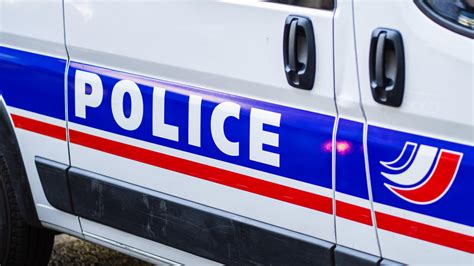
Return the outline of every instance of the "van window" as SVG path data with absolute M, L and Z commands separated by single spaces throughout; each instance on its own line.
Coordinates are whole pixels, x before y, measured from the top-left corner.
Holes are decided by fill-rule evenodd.
M 415 0 L 415 4 L 419 7 L 421 11 L 431 19 L 440 25 L 453 31 L 468 37 L 473 38 L 474 36 L 474 0 Z

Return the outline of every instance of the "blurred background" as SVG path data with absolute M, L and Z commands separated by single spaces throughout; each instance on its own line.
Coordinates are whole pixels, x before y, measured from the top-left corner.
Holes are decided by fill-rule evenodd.
M 55 241 L 49 265 L 114 265 L 147 266 L 151 264 L 142 261 L 126 255 L 98 245 L 64 234 L 60 234 L 55 236 Z

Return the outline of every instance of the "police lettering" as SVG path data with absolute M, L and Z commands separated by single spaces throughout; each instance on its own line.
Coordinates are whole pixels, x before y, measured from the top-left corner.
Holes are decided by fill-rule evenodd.
M 249 159 L 258 162 L 277 167 L 280 166 L 280 154 L 264 150 L 263 145 L 279 147 L 279 134 L 264 130 L 264 125 L 280 127 L 281 114 L 256 108 L 250 108 L 249 141 Z M 111 107 L 112 115 L 116 123 L 125 130 L 132 131 L 140 127 L 143 120 L 144 106 L 143 96 L 139 87 L 136 83 L 130 80 L 120 80 L 114 86 L 111 92 Z M 239 142 L 228 139 L 225 132 L 224 124 L 228 118 L 240 120 L 241 107 L 238 103 L 230 102 L 221 102 L 213 109 L 210 120 L 210 129 L 213 142 L 221 152 L 230 156 L 240 156 Z M 86 120 L 88 108 L 97 108 L 102 104 L 104 93 L 102 82 L 99 76 L 94 73 L 76 70 L 75 77 L 75 116 Z M 178 126 L 165 123 L 166 88 L 153 87 L 152 100 L 152 136 L 179 142 L 179 130 Z M 188 144 L 197 147 L 201 147 L 201 115 L 202 97 L 190 94 L 188 104 Z M 123 105 L 125 94 L 130 97 L 131 110 L 128 116 L 124 113 Z

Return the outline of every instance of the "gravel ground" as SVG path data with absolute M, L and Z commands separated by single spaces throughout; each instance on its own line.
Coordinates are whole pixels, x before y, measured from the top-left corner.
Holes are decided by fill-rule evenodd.
M 134 258 L 112 250 L 65 234 L 60 234 L 55 237 L 55 241 L 49 265 L 129 265 L 133 266 L 142 265 L 151 265 L 147 263 Z

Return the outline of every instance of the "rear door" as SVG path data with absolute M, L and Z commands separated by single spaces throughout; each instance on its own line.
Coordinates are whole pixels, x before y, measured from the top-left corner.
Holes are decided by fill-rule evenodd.
M 363 106 L 369 126 L 367 138 L 368 158 L 378 236 L 383 257 L 409 263 L 472 263 L 473 244 L 472 229 L 474 222 L 474 207 L 472 194 L 474 166 L 473 54 L 472 29 L 473 1 L 354 1 L 355 27 L 360 85 Z
M 71 162 L 79 182 L 71 181 L 73 193 L 83 194 L 82 206 L 76 207 L 85 234 L 105 237 L 127 244 L 129 240 L 104 229 L 103 224 L 217 261 L 229 263 L 256 260 L 282 262 L 290 256 L 294 262 L 321 261 L 328 258 L 335 238 L 332 202 L 332 137 L 336 114 L 333 83 L 333 14 L 331 1 L 301 1 L 302 6 L 256 1 L 125 1 L 103 2 L 65 1 L 66 41 L 71 63 L 68 72 L 68 106 Z M 162 202 L 150 207 L 147 200 L 127 205 L 127 192 L 117 194 L 111 199 L 98 200 L 107 190 L 90 191 L 89 206 L 86 191 L 73 191 L 87 180 L 83 170 L 96 173 L 95 179 L 176 203 L 228 218 L 231 224 L 220 225 L 211 220 L 174 208 Z M 294 243 L 271 234 L 262 236 L 246 225 L 280 233 L 298 241 Z M 311 72 L 314 66 L 315 80 L 303 73 Z M 142 245 L 143 250 L 153 253 L 158 251 Z M 319 249 L 306 249 L 308 243 L 316 245 Z M 92 199 L 96 192 L 100 194 L 97 202 Z

